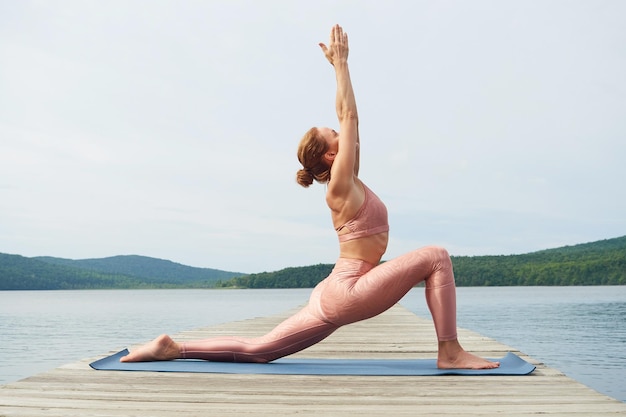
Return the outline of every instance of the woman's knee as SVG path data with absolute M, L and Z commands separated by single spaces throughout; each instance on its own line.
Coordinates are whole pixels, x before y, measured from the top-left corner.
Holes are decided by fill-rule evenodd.
M 435 245 L 431 245 L 424 248 L 424 250 L 427 250 L 431 255 L 431 256 L 439 262 L 445 263 L 449 263 L 451 262 L 449 252 L 444 247 Z
M 430 246 L 426 249 L 430 252 L 433 268 L 433 272 L 426 281 L 426 288 L 435 288 L 446 287 L 454 284 L 454 277 L 452 263 L 450 256 L 447 250 L 440 246 Z

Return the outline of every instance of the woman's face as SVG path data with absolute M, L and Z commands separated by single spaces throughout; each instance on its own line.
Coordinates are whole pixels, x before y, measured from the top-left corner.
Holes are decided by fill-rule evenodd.
M 328 145 L 329 151 L 337 152 L 338 148 L 338 141 L 339 133 L 334 130 L 327 127 L 319 127 L 318 131 L 321 137 L 325 140 Z

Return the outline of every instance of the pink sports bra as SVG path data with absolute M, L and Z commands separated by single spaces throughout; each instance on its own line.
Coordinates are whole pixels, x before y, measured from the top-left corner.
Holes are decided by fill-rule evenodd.
M 363 183 L 365 194 L 364 202 L 354 217 L 343 225 L 336 229 L 337 233 L 344 228 L 348 228 L 349 233 L 338 235 L 339 242 L 343 242 L 374 235 L 380 233 L 389 231 L 388 218 L 387 210 L 383 202 Z

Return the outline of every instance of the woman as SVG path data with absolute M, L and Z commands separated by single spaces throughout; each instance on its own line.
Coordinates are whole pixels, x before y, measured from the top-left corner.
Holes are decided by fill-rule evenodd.
M 341 133 L 328 128 L 312 128 L 305 134 L 298 147 L 298 157 L 303 167 L 297 174 L 297 182 L 306 188 L 315 181 L 327 184 L 326 201 L 331 211 L 332 220 L 338 235 L 340 251 L 339 258 L 331 274 L 313 289 L 308 305 L 264 336 L 257 338 L 218 337 L 204 340 L 178 343 L 165 334 L 120 359 L 123 362 L 178 359 L 183 358 L 239 362 L 268 362 L 304 349 L 324 339 L 341 326 L 378 315 L 397 303 L 417 283 L 425 281 L 427 303 L 432 314 L 438 340 L 438 368 L 494 368 L 499 366 L 499 362 L 491 362 L 466 352 L 457 341 L 455 285 L 451 261 L 445 249 L 434 247 L 419 249 L 379 265 L 387 246 L 389 229 L 386 208 L 374 193 L 358 178 L 359 153 L 358 116 L 348 68 L 348 38 L 339 25 L 332 27 L 329 46 L 319 43 L 325 56 L 334 67 L 337 82 L 336 107 Z

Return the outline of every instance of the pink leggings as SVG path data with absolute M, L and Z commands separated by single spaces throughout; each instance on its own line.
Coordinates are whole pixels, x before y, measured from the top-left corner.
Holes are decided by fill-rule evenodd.
M 456 297 L 453 270 L 448 252 L 443 248 L 431 246 L 416 250 L 376 266 L 360 260 L 343 258 L 339 259 L 330 275 L 316 286 L 312 293 L 308 304 L 301 310 L 278 325 L 264 336 L 257 338 L 219 337 L 202 340 L 181 343 L 182 357 L 227 362 L 268 362 L 300 351 L 321 341 L 342 326 L 376 316 L 393 306 L 416 284 L 425 281 L 427 303 L 433 319 L 438 341 L 456 340 Z

